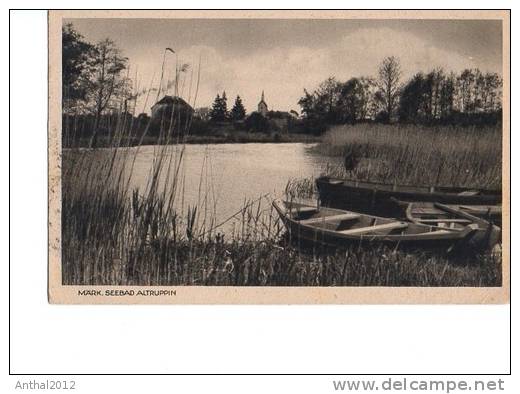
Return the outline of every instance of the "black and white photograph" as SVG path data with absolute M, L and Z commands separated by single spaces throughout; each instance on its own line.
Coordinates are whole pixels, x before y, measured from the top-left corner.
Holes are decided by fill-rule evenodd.
M 509 20 L 507 11 L 464 11 L 438 13 L 386 11 L 375 13 L 324 12 L 154 11 L 51 11 L 49 15 L 49 232 L 49 301 L 57 303 L 503 303 L 509 300 Z
M 156 0 L 119 4 L 113 0 L 78 2 L 75 8 L 54 0 L 44 9 L 28 9 L 12 3 L 9 12 L 9 62 L 0 63 L 9 79 L 3 118 L 9 121 L 9 141 L 3 145 L 10 192 L 2 194 L 9 211 L 9 234 L 1 237 L 9 254 L 3 273 L 8 344 L 2 392 L 41 391 L 214 394 L 313 393 L 515 393 L 513 333 L 518 331 L 513 311 L 515 236 L 512 225 L 516 167 L 513 98 L 517 80 L 511 76 L 516 50 L 510 0 L 490 4 L 478 0 L 469 7 L 460 0 L 420 3 L 423 8 L 409 9 L 409 2 L 298 2 L 298 10 L 289 2 L 240 4 L 236 2 L 179 4 Z

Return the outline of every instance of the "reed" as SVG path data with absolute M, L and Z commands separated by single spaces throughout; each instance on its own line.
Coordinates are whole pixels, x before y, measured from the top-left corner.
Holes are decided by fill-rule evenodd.
M 163 285 L 310 286 L 495 286 L 501 283 L 501 269 L 500 256 L 490 254 L 464 258 L 419 252 L 409 252 L 381 247 L 367 249 L 354 246 L 334 252 L 303 249 L 291 244 L 274 212 L 265 208 L 267 198 L 245 203 L 244 208 L 237 213 L 238 225 L 230 234 L 219 233 L 220 223 L 204 230 L 195 226 L 198 211 L 193 207 L 182 217 L 171 211 L 165 211 L 165 204 L 159 196 L 143 198 L 135 190 L 128 200 L 109 192 L 101 198 L 96 198 L 97 188 L 94 194 L 77 199 L 83 204 L 81 210 L 67 210 L 68 220 L 65 221 L 63 245 L 63 279 L 65 284 L 98 285 Z
M 322 142 L 315 147 L 316 154 L 339 158 L 324 170 L 329 175 L 376 182 L 432 186 L 458 186 L 500 189 L 502 182 L 502 136 L 500 127 L 457 127 L 445 126 L 429 127 L 414 125 L 394 125 L 361 124 L 352 126 L 348 125 L 333 127 L 324 136 Z M 346 153 L 354 151 L 360 158 L 358 165 L 351 171 L 345 171 L 342 159 Z
M 463 259 L 417 252 L 413 253 L 381 247 L 364 249 L 354 246 L 338 251 L 309 251 L 291 244 L 270 204 L 270 196 L 260 196 L 256 200 L 244 201 L 243 207 L 228 219 L 217 223 L 214 204 L 210 196 L 200 192 L 195 204 L 185 206 L 183 191 L 183 164 L 186 142 L 190 135 L 190 125 L 176 123 L 173 114 L 169 127 L 161 130 L 158 144 L 154 148 L 154 159 L 145 190 L 130 189 L 130 181 L 140 147 L 146 139 L 146 132 L 136 146 L 128 149 L 128 141 L 136 137 L 131 124 L 117 123 L 110 135 L 109 149 L 69 149 L 62 153 L 62 280 L 65 285 L 225 285 L 250 286 L 496 286 L 501 284 L 500 257 L 491 254 Z M 345 144 L 357 143 L 364 147 L 367 157 L 372 160 L 370 177 L 382 177 L 386 175 L 384 168 L 391 168 L 392 174 L 404 171 L 400 179 L 412 182 L 419 172 L 404 163 L 396 170 L 390 163 L 414 160 L 423 161 L 424 148 L 416 147 L 420 137 L 416 136 L 415 143 L 409 143 L 412 132 L 407 129 L 396 129 L 393 138 L 385 137 L 382 129 L 333 129 L 316 149 L 323 154 L 340 155 Z M 429 138 L 442 142 L 441 156 L 451 167 L 460 162 L 449 157 L 452 152 L 463 155 L 463 162 L 474 162 L 469 153 L 477 152 L 488 165 L 497 161 L 489 150 L 490 137 L 482 131 L 481 138 L 469 137 L 469 130 L 457 137 L 451 137 L 441 129 L 438 136 L 431 134 Z M 313 197 L 314 181 L 310 179 L 289 181 L 286 193 L 288 197 Z M 468 184 L 476 180 L 479 173 L 490 186 L 497 183 L 492 178 L 499 167 L 491 171 L 484 165 L 465 179 Z M 201 168 L 200 182 L 208 182 L 206 168 Z M 231 232 L 222 230 L 231 220 L 235 223 Z M 469 146 L 453 146 L 454 138 L 459 142 L 474 144 Z M 439 181 L 458 180 L 436 175 L 439 171 L 433 171 Z M 438 156 L 440 150 L 428 153 L 430 159 Z M 357 176 L 370 175 L 360 170 Z M 409 151 L 412 158 L 404 160 Z M 428 171 L 436 168 L 432 163 Z

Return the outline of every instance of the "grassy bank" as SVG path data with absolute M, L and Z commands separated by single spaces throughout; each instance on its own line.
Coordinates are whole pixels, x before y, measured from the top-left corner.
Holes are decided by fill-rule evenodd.
M 62 271 L 64 284 L 115 285 L 228 285 L 251 286 L 498 286 L 501 282 L 501 257 L 490 254 L 462 258 L 449 255 L 388 249 L 383 247 L 361 248 L 354 245 L 346 249 L 326 252 L 304 250 L 290 243 L 280 222 L 272 210 L 265 211 L 267 204 L 246 203 L 237 215 L 239 226 L 232 234 L 220 234 L 213 213 L 196 204 L 180 212 L 179 170 L 184 156 L 184 144 L 173 153 L 166 146 L 177 138 L 171 131 L 164 131 L 163 139 L 166 145 L 157 147 L 147 187 L 143 190 L 130 190 L 128 185 L 138 150 L 125 150 L 116 145 L 112 151 L 68 151 L 63 156 L 62 184 L 63 192 L 62 215 Z M 463 130 L 460 136 L 448 136 L 446 130 L 426 131 L 395 128 L 374 127 L 367 129 L 360 126 L 353 128 L 337 128 L 330 131 L 315 149 L 321 155 L 340 156 L 354 143 L 363 148 L 363 158 L 355 176 L 373 180 L 396 179 L 411 183 L 422 174 L 447 182 L 457 180 L 438 170 L 435 160 L 441 154 L 440 164 L 451 166 L 479 162 L 469 154 L 475 151 L 487 165 L 497 165 L 491 153 L 496 152 L 496 132 Z M 287 193 L 300 197 L 312 196 L 313 180 L 307 179 L 290 183 Z M 475 182 L 480 175 L 490 186 L 497 183 L 492 177 L 498 169 L 490 170 L 482 165 L 465 176 L 467 183 Z M 160 185 L 161 174 L 166 174 L 167 185 Z M 451 145 L 456 142 L 473 144 L 468 147 Z M 450 158 L 450 152 L 462 154 L 462 158 Z M 341 172 L 341 168 L 332 166 L 331 171 Z M 440 146 L 431 141 L 445 141 Z M 395 133 L 387 137 L 385 131 Z M 495 133 L 493 139 L 486 133 Z
M 320 137 L 315 135 L 294 133 L 284 133 L 278 132 L 264 133 L 260 132 L 256 133 L 243 131 L 231 130 L 233 131 L 220 131 L 210 134 L 191 134 L 183 135 L 182 138 L 172 138 L 168 144 L 213 144 L 246 143 L 312 143 L 321 141 Z M 146 135 L 142 137 L 135 136 L 122 140 L 119 146 L 157 145 L 159 140 L 158 136 Z M 97 140 L 97 147 L 110 147 L 114 145 L 113 137 L 103 136 L 99 136 Z M 77 138 L 72 145 L 74 147 L 89 147 L 91 142 L 89 137 Z
M 182 218 L 166 210 L 166 203 L 161 199 L 144 199 L 135 193 L 128 200 L 110 190 L 102 198 L 98 195 L 76 196 L 73 202 L 67 193 L 64 197 L 63 278 L 64 284 L 115 285 L 218 285 L 259 286 L 495 286 L 501 282 L 500 258 L 492 255 L 454 259 L 441 254 L 412 253 L 381 247 L 363 249 L 353 246 L 347 249 L 326 253 L 301 250 L 291 244 L 285 236 L 278 220 L 267 221 L 259 215 L 257 206 L 251 205 L 240 212 L 242 227 L 235 235 L 228 238 L 214 231 L 194 227 L 196 211 L 192 210 Z M 73 208 L 79 204 L 81 209 Z
M 346 177 L 354 179 L 388 183 L 434 186 L 460 186 L 501 189 L 502 180 L 501 158 L 502 154 L 502 136 L 500 127 L 430 127 L 411 125 L 375 125 L 360 124 L 353 126 L 336 126 L 327 131 L 322 140 L 315 148 L 316 153 L 326 156 L 340 158 L 326 170 L 328 175 Z M 360 159 L 356 168 L 346 174 L 342 158 L 348 154 L 357 155 Z

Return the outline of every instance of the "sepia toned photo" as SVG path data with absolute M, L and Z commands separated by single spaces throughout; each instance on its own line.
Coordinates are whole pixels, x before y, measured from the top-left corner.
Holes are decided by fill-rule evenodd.
M 505 11 L 49 11 L 49 301 L 55 303 L 256 303 L 263 304 L 340 303 L 504 303 L 509 301 L 509 56 L 509 13 Z

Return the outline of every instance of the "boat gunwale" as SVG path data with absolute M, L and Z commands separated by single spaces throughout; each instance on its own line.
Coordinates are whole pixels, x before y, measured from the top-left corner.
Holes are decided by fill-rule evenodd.
M 480 193 L 474 196 L 502 196 L 502 191 L 498 189 L 475 188 L 450 186 L 422 186 L 402 184 L 392 184 L 379 182 L 359 181 L 351 179 L 344 179 L 325 176 L 316 177 L 316 182 L 334 187 L 343 187 L 360 189 L 372 191 L 374 190 L 395 193 L 420 193 L 430 195 L 458 195 L 464 191 L 475 190 Z M 337 183 L 332 183 L 331 181 L 340 181 Z M 430 191 L 432 187 L 434 191 Z
M 273 201 L 273 205 L 283 219 L 288 221 L 293 225 L 341 239 L 350 240 L 370 240 L 398 242 L 409 241 L 424 241 L 461 240 L 477 230 L 474 226 L 470 225 L 466 226 L 462 229 L 457 229 L 441 228 L 446 231 L 445 235 L 436 233 L 439 228 L 435 226 L 431 226 L 417 223 L 408 223 L 420 227 L 431 229 L 434 231 L 414 234 L 364 234 L 356 235 L 342 234 L 337 231 L 315 226 L 303 224 L 291 217 L 286 208 L 279 207 L 277 203 L 281 202 L 285 207 L 285 204 L 282 200 L 278 199 Z M 376 218 L 385 219 L 387 220 L 392 218 L 387 218 L 364 214 L 360 215 Z M 349 211 L 335 209 L 336 211 L 351 212 Z

